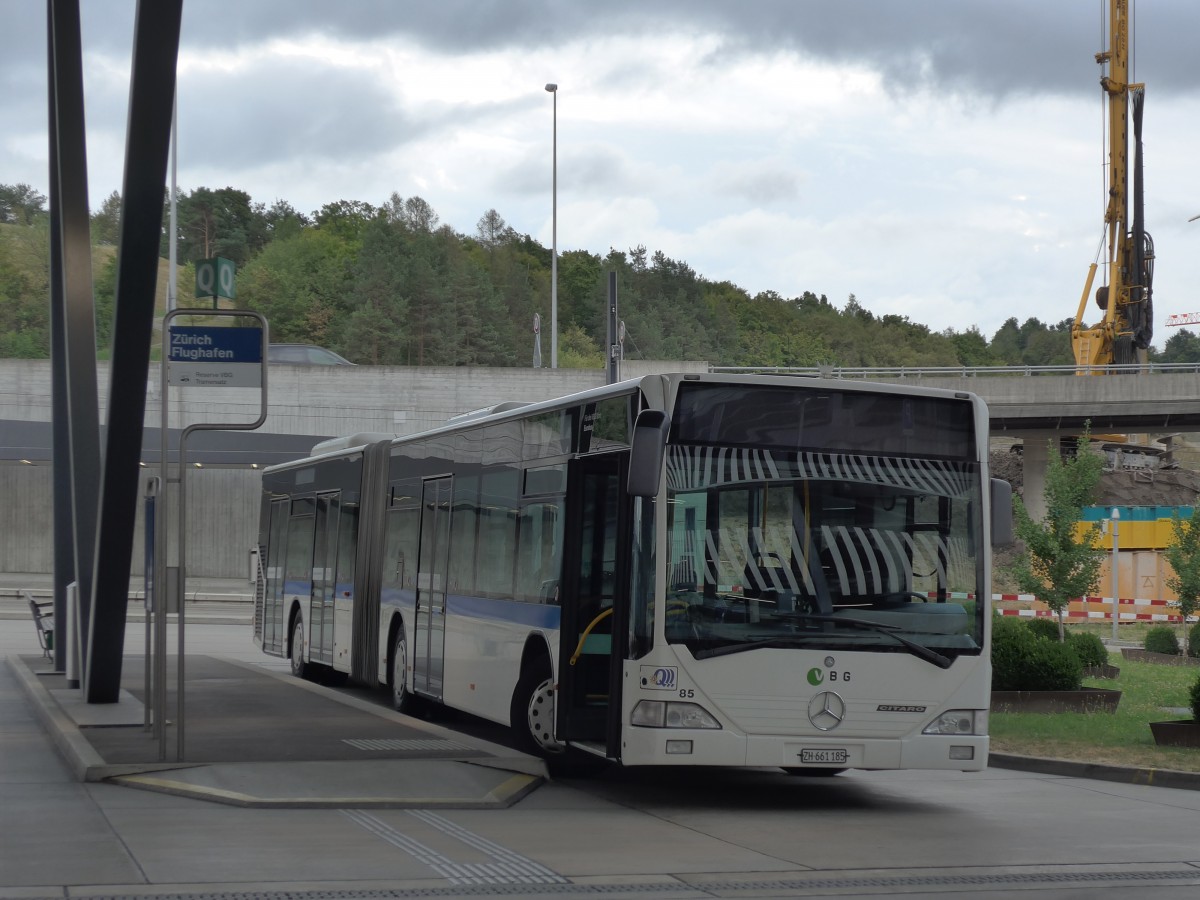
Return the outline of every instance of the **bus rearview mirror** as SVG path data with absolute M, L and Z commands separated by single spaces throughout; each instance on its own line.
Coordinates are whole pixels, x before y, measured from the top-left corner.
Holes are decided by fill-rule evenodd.
M 652 498 L 658 495 L 665 452 L 665 448 L 670 422 L 666 413 L 659 410 L 644 410 L 638 414 L 634 425 L 627 482 L 627 491 L 631 496 Z

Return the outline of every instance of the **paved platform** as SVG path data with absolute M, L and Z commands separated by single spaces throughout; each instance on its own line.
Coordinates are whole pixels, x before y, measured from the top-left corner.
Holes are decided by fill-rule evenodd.
M 168 678 L 166 746 L 145 723 L 143 657 L 125 656 L 119 701 L 114 704 L 87 704 L 46 659 L 34 656 L 9 656 L 9 666 L 62 756 L 80 781 L 105 781 L 130 787 L 246 807 L 277 808 L 498 808 L 513 804 L 543 783 L 547 774 L 541 760 L 395 712 L 368 699 L 245 662 L 213 656 L 189 656 L 185 667 L 183 755 L 180 760 L 173 669 Z

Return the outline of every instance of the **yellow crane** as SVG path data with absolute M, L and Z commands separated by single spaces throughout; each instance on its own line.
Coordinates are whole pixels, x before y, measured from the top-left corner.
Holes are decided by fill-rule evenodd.
M 1130 69 L 1129 50 L 1132 27 L 1131 0 L 1109 0 L 1109 50 L 1096 54 L 1096 62 L 1106 68 L 1100 80 L 1108 105 L 1108 193 L 1101 249 L 1105 251 L 1105 283 L 1096 290 L 1095 299 L 1104 316 L 1091 327 L 1083 322 L 1099 264 L 1092 262 L 1071 331 L 1073 351 L 1079 374 L 1102 374 L 1107 370 L 1090 368 L 1114 364 L 1144 362 L 1153 333 L 1152 310 L 1153 241 L 1144 228 L 1141 137 L 1144 83 L 1129 83 Z M 1132 205 L 1130 201 L 1128 123 L 1132 112 L 1134 134 Z

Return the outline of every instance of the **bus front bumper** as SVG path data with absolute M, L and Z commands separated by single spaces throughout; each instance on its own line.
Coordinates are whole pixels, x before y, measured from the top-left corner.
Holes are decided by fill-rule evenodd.
M 837 737 L 829 734 L 818 737 L 794 736 L 743 735 L 729 730 L 707 730 L 628 727 L 625 733 L 622 749 L 622 763 L 628 765 L 778 767 L 788 769 L 812 768 L 826 770 L 831 768 L 892 769 L 927 769 L 957 771 L 982 771 L 986 766 L 990 739 L 985 735 L 912 735 L 896 738 Z

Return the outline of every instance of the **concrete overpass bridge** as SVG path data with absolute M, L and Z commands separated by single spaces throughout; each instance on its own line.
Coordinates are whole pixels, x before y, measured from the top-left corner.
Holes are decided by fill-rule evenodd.
M 978 393 L 988 404 L 993 436 L 1009 436 L 1023 440 L 1024 499 L 1035 520 L 1045 514 L 1043 495 L 1050 446 L 1062 437 L 1080 433 L 1086 426 L 1092 434 L 1117 433 L 1160 433 L 1200 431 L 1200 364 L 1151 364 L 1099 367 L 1082 372 L 1075 366 L 1013 367 L 845 368 L 823 367 L 804 369 L 713 369 L 730 372 L 791 373 L 841 379 L 883 381 Z
M 1077 433 L 1089 422 L 1093 433 L 1200 431 L 1200 364 L 1152 364 L 1093 368 L 1090 375 L 1081 375 L 1077 366 L 874 368 L 819 367 L 800 369 L 761 369 L 713 367 L 711 371 L 752 372 L 821 376 L 839 379 L 883 381 L 976 393 L 988 402 L 993 433 L 1023 436 L 1030 434 Z

